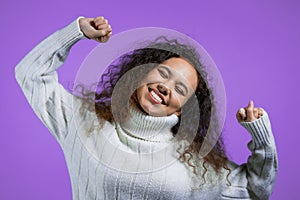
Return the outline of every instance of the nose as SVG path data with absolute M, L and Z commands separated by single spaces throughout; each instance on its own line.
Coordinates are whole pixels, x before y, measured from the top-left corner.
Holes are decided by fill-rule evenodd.
M 170 93 L 170 89 L 167 85 L 163 84 L 158 84 L 157 88 L 159 92 L 166 96 L 167 95 Z

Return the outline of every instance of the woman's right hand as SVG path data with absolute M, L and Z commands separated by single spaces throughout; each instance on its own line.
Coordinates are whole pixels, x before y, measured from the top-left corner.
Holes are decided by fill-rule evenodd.
M 81 30 L 86 37 L 90 39 L 93 39 L 99 42 L 107 42 L 110 37 L 112 33 L 112 29 L 108 22 L 103 16 L 98 16 L 100 17 L 92 18 L 80 18 L 79 21 L 79 25 Z

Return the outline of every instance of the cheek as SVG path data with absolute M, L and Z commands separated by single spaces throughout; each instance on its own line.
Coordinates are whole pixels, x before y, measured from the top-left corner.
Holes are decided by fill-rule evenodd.
M 142 90 L 143 92 L 143 88 L 141 87 L 139 87 L 136 92 L 136 96 L 139 102 L 141 98 L 143 93 Z
M 145 95 L 147 95 L 148 89 L 147 85 L 143 85 L 139 87 L 136 91 L 136 95 L 137 99 L 139 102 L 139 104 L 141 100 L 145 98 Z
M 181 107 L 182 107 L 182 106 L 184 103 L 184 98 L 179 95 L 176 94 L 172 96 L 171 101 L 169 105 L 170 106 L 177 109 Z
M 176 100 L 177 104 L 177 107 L 181 107 L 188 101 L 191 96 L 190 94 L 189 96 L 185 97 L 178 95 Z

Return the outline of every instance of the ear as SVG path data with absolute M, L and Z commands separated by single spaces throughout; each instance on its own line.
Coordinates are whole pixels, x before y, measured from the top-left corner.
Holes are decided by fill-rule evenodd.
M 174 112 L 176 113 L 173 113 L 177 116 L 180 116 L 181 114 L 181 109 L 178 110 Z

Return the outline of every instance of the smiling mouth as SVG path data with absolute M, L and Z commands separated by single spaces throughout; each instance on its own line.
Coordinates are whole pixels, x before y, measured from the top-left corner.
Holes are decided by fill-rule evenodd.
M 155 89 L 148 88 L 149 93 L 148 94 L 152 101 L 157 104 L 161 104 L 166 105 L 163 98 L 162 97 L 158 92 L 159 91 L 153 90 Z

